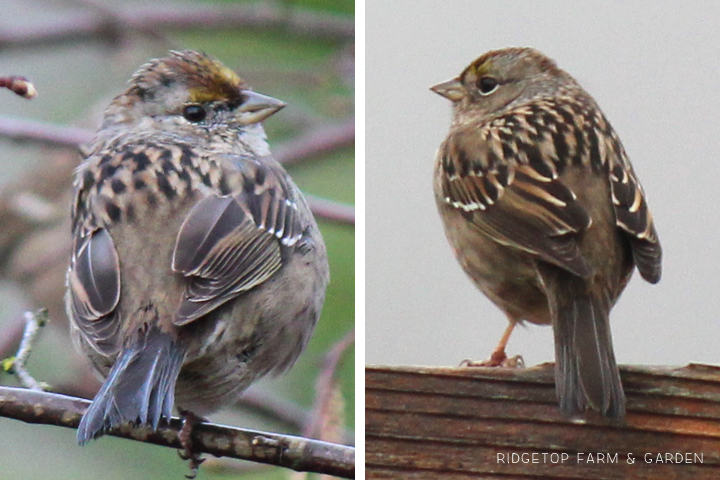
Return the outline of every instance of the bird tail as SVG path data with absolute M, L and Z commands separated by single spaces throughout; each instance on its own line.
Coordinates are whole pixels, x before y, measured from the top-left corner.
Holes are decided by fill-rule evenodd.
M 550 295 L 549 302 L 552 315 L 556 354 L 555 374 L 557 394 L 562 412 L 568 416 L 576 415 L 589 407 L 599 411 L 603 417 L 622 418 L 625 414 L 625 397 L 613 350 L 609 319 L 611 303 L 607 296 L 593 291 L 586 280 L 570 274 L 553 266 L 542 268 L 542 278 Z
M 184 359 L 184 353 L 180 346 L 167 334 L 155 327 L 149 327 L 145 332 L 141 332 L 135 342 L 121 351 L 104 383 L 81 420 L 77 433 L 78 444 L 82 445 L 102 435 L 110 429 L 125 422 L 140 425 L 151 425 L 153 429 L 157 429 L 161 418 L 170 419 L 174 402 L 175 385 Z

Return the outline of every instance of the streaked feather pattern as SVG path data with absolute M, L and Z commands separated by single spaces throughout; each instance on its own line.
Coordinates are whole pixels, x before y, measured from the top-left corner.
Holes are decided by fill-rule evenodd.
M 181 409 L 204 415 L 236 401 L 239 395 L 258 378 L 290 368 L 307 343 L 321 311 L 329 275 L 326 250 L 319 231 L 304 198 L 282 167 L 272 158 L 261 122 L 286 106 L 280 100 L 252 91 L 242 78 L 210 56 L 196 51 L 173 51 L 166 57 L 152 60 L 136 71 L 127 90 L 111 102 L 92 144 L 83 150 L 84 159 L 75 176 L 72 218 L 73 247 L 66 300 L 74 341 L 106 380 L 82 420 L 77 438 L 82 444 L 123 423 L 147 425 L 154 429 L 171 415 L 176 400 Z
M 592 407 L 604 416 L 618 419 L 625 415 L 625 398 L 612 347 L 609 312 L 629 280 L 635 265 L 646 280 L 655 283 L 661 276 L 661 248 L 643 191 L 618 137 L 591 96 L 568 74 L 557 67 L 552 60 L 532 48 L 510 48 L 486 53 L 468 66 L 457 78 L 435 85 L 432 90 L 453 102 L 454 116 L 450 132 L 437 153 L 434 191 L 447 234 L 459 263 L 482 291 L 506 313 L 511 324 L 525 321 L 553 325 L 556 349 L 556 387 L 562 412 L 572 416 Z M 504 356 L 507 334 L 493 353 L 491 364 Z
M 591 225 L 591 218 L 576 201 L 576 194 L 565 186 L 559 177 L 569 165 L 580 164 L 609 177 L 617 227 L 628 234 L 636 264 L 644 278 L 654 283 L 659 280 L 661 251 L 651 216 L 642 191 L 619 139 L 592 99 L 586 96 L 567 95 L 559 98 L 543 98 L 485 120 L 481 123 L 466 125 L 451 132 L 438 153 L 442 170 L 442 191 L 446 203 L 466 213 L 480 230 L 504 243 L 510 238 L 522 248 L 581 276 L 588 274 L 573 245 L 573 235 L 582 232 Z

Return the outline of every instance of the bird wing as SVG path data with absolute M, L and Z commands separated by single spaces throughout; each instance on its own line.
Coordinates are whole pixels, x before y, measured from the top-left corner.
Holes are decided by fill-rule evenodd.
M 554 165 L 545 161 L 538 147 L 530 143 L 518 143 L 514 156 L 524 159 L 523 163 L 496 161 L 503 152 L 496 152 L 481 134 L 466 131 L 450 135 L 439 151 L 442 172 L 440 190 L 443 202 L 463 213 L 479 230 L 499 243 L 523 250 L 582 277 L 591 273 L 580 252 L 575 236 L 592 224 L 589 215 L 577 200 L 576 196 L 559 178 Z
M 637 179 L 632 168 L 626 158 L 624 152 L 621 152 L 623 161 L 616 164 L 612 167 L 610 173 L 612 200 L 615 212 L 617 226 L 628 235 L 635 263 L 642 277 L 651 283 L 657 283 L 661 276 L 661 267 L 662 251 L 651 213 L 648 208 L 642 188 Z
M 282 267 L 284 260 L 283 250 L 295 245 L 302 236 L 303 230 L 294 193 L 283 169 L 275 170 L 256 162 L 242 162 L 243 187 L 241 193 L 225 196 L 209 195 L 195 205 L 185 219 L 177 236 L 172 263 L 173 270 L 185 276 L 188 281 L 175 321 L 179 326 L 188 323 L 206 314 L 237 295 L 261 284 L 270 278 Z
M 120 297 L 120 274 L 119 261 L 113 240 L 108 231 L 103 228 L 78 228 L 75 233 L 74 246 L 68 278 L 69 306 L 78 327 L 87 337 L 92 339 L 93 347 L 106 354 L 117 348 L 115 338 L 119 330 L 119 322 L 114 322 L 114 312 Z

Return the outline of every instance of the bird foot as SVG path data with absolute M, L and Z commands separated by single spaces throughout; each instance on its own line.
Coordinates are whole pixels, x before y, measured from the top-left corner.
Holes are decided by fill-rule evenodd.
M 521 355 L 517 355 L 512 357 L 507 357 L 504 351 L 495 351 L 489 359 L 481 361 L 475 361 L 467 359 L 462 361 L 460 365 L 462 367 L 484 367 L 521 368 L 525 367 L 524 361 Z
M 183 449 L 177 452 L 182 460 L 189 460 L 190 473 L 185 477 L 189 479 L 195 479 L 200 465 L 206 460 L 200 454 L 194 451 L 193 446 L 192 435 L 194 427 L 205 419 L 189 411 L 185 410 L 180 412 L 183 422 L 183 424 L 178 436 Z

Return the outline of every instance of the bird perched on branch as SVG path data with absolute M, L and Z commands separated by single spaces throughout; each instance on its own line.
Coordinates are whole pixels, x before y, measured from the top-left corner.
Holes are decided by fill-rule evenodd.
M 132 78 L 128 89 L 112 101 L 75 177 L 72 219 L 73 246 L 66 302 L 75 342 L 105 380 L 78 428 L 77 439 L 82 444 L 125 422 L 157 428 L 161 421 L 170 417 L 174 404 L 181 410 L 203 415 L 236 401 L 240 393 L 261 376 L 290 368 L 306 345 L 321 311 L 329 276 L 325 246 L 317 225 L 300 191 L 282 167 L 272 158 L 261 122 L 286 105 L 278 100 L 252 91 L 242 78 L 209 55 L 193 51 L 174 51 L 141 67 Z
M 592 97 L 569 75 L 543 54 L 531 48 L 511 48 L 488 52 L 471 63 L 458 77 L 431 88 L 452 102 L 454 115 L 448 136 L 438 150 L 433 187 L 448 239 L 460 264 L 480 290 L 505 312 L 511 324 L 487 365 L 500 365 L 506 360 L 505 347 L 513 327 L 521 321 L 553 325 L 556 354 L 556 387 L 561 410 L 570 416 L 591 408 L 612 419 L 625 415 L 625 398 L 613 351 L 608 314 L 637 267 L 643 278 L 655 284 L 661 277 L 661 247 L 644 194 L 620 140 Z

